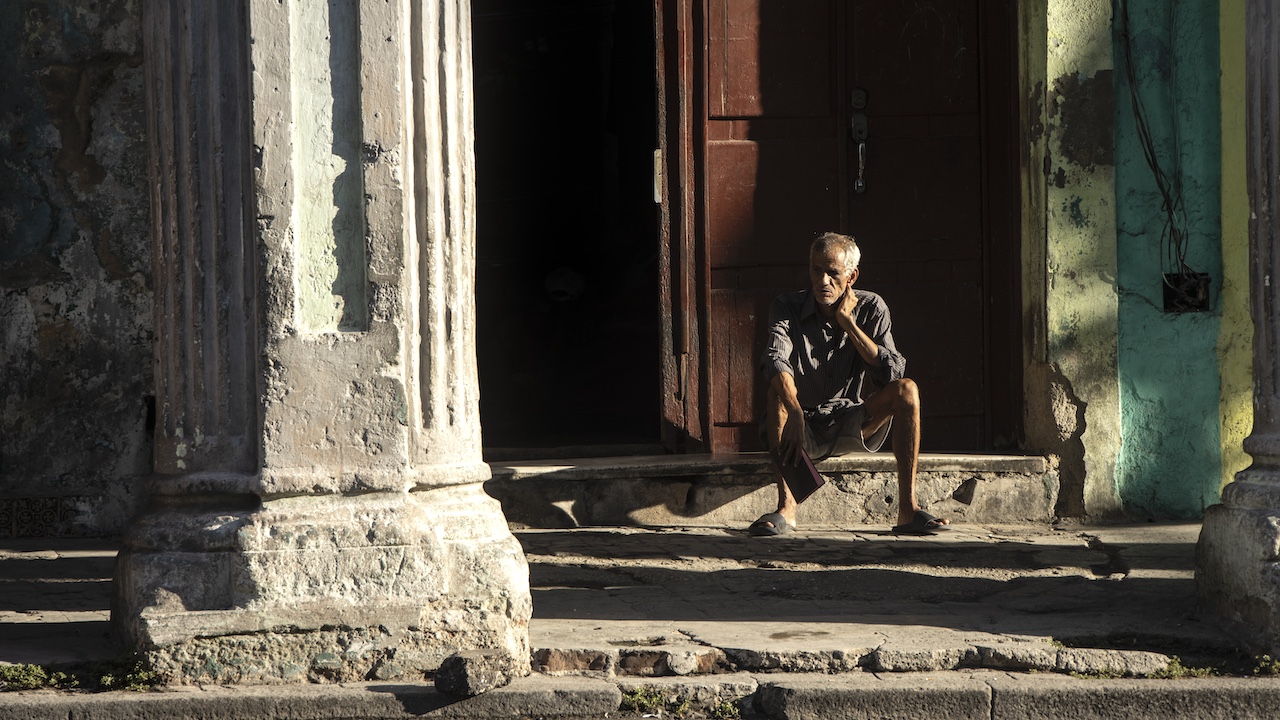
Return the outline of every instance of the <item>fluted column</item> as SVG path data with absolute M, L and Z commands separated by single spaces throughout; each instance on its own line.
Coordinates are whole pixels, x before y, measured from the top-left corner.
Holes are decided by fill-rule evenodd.
M 257 466 L 258 448 L 252 437 L 259 418 L 254 369 L 257 346 L 254 301 L 252 182 L 250 167 L 244 9 L 233 5 L 218 13 L 209 4 L 155 5 L 147 29 L 146 69 L 151 189 L 151 237 L 153 254 L 157 415 L 155 470 L 166 475 L 207 472 L 252 473 Z M 197 45 L 210 50 L 191 54 L 182 49 Z
M 1280 253 L 1275 242 L 1280 236 L 1280 12 L 1270 0 L 1248 0 L 1246 36 L 1248 179 L 1250 201 L 1251 313 L 1255 330 L 1253 345 L 1254 427 L 1243 446 L 1255 462 L 1223 490 L 1221 503 L 1208 508 L 1197 548 L 1197 590 L 1202 611 L 1226 621 L 1246 644 L 1273 655 L 1280 654 L 1280 306 L 1276 292 L 1280 284 Z
M 417 677 L 457 650 L 494 647 L 527 659 L 530 605 L 526 562 L 495 501 L 484 494 L 474 347 L 474 211 L 468 0 L 326 0 L 151 0 L 145 4 L 156 304 L 157 429 L 151 506 L 131 526 L 118 562 L 113 618 L 124 637 L 172 681 L 257 682 Z

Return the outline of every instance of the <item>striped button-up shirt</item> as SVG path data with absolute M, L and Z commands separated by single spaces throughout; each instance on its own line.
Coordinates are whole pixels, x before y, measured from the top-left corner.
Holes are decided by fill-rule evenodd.
M 905 360 L 895 347 L 888 308 L 880 296 L 872 292 L 853 289 L 858 299 L 855 315 L 856 324 L 878 345 L 879 367 L 870 366 L 862 359 L 849 335 L 833 321 L 829 322 L 819 313 L 811 292 L 807 290 L 784 293 L 773 302 L 770 311 L 770 328 L 760 366 L 767 382 L 783 371 L 793 376 L 800 404 L 805 410 L 814 410 L 837 400 L 843 405 L 860 404 L 867 395 L 895 380 L 905 377 Z

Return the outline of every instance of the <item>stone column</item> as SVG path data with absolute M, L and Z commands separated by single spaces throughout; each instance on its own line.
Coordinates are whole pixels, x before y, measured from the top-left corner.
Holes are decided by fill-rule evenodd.
M 531 608 L 526 562 L 498 507 L 481 489 L 490 472 L 481 459 L 474 335 L 474 202 L 469 1 L 465 0 L 327 0 L 149 0 L 144 11 L 151 160 L 153 269 L 155 282 L 157 419 L 151 505 L 130 527 L 118 562 L 113 620 L 127 642 L 148 654 L 155 668 L 175 682 L 262 682 L 418 678 L 459 649 L 498 648 L 526 661 Z
M 1240 631 L 1241 639 L 1256 650 L 1280 656 L 1280 302 L 1280 255 L 1276 242 L 1280 235 L 1280 95 L 1280 10 L 1269 0 L 1247 0 L 1247 100 L 1248 182 L 1251 210 L 1251 312 L 1254 325 L 1254 429 L 1243 445 L 1255 462 L 1223 490 L 1221 503 L 1207 509 L 1197 549 L 1196 583 L 1202 611 L 1222 619 Z

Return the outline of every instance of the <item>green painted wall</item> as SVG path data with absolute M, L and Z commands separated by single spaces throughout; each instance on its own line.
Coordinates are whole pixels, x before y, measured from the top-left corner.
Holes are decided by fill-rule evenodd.
M 1116 466 L 1116 482 L 1125 513 L 1137 516 L 1196 517 L 1217 500 L 1222 476 L 1220 433 L 1220 378 L 1217 348 L 1222 311 L 1221 160 L 1218 35 L 1219 0 L 1118 0 L 1115 7 L 1116 125 L 1115 168 L 1117 243 L 1118 336 L 1122 443 Z M 1131 23 L 1132 53 L 1137 86 L 1158 163 L 1184 204 L 1188 242 L 1187 263 L 1196 271 L 1211 274 L 1211 312 L 1164 313 L 1162 272 L 1171 272 L 1177 267 L 1162 257 L 1161 239 L 1166 223 L 1161 196 L 1139 141 L 1121 39 L 1126 1 Z

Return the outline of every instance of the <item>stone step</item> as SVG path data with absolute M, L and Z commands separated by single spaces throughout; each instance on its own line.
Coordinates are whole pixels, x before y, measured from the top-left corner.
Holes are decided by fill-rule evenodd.
M 492 462 L 493 478 L 484 485 L 487 492 L 500 501 L 508 521 L 515 527 L 546 528 L 622 525 L 662 527 L 742 527 L 777 506 L 773 467 L 766 452 L 715 455 L 666 455 Z M 927 454 L 920 457 L 917 484 L 918 501 L 935 514 L 960 521 L 992 523 L 1048 523 L 1053 517 L 1058 491 L 1058 471 L 1047 458 L 1035 456 Z M 887 453 L 835 457 L 816 464 L 828 483 L 801 506 L 800 521 L 805 527 L 845 527 L 851 524 L 894 523 L 896 513 L 897 477 L 894 457 Z
M 533 672 L 554 676 L 587 676 L 605 678 L 652 678 L 740 673 L 817 673 L 827 675 L 850 673 L 920 673 L 979 669 L 1141 678 L 1158 677 L 1166 673 L 1174 657 L 1157 651 L 1055 646 L 1048 637 L 1026 637 L 918 626 L 910 633 L 885 633 L 876 629 L 871 618 L 859 623 L 825 623 L 821 622 L 683 623 L 662 633 L 661 623 L 636 624 L 611 621 L 602 633 L 592 633 L 584 621 L 557 623 L 542 621 L 531 635 Z M 627 632 L 640 629 L 658 634 L 639 638 Z M 898 618 L 881 618 L 883 623 L 897 622 Z
M 240 687 L 192 686 L 151 693 L 126 692 L 90 693 L 37 691 L 0 693 L 0 717 L 15 720 L 63 720 L 80 717 L 108 720 L 145 720 L 155 718 L 205 718 L 209 720 L 315 720 L 341 718 L 368 720 L 411 720 L 425 718 L 454 718 L 458 720 L 514 720 L 531 717 L 561 720 L 656 717 L 738 717 L 747 720 L 833 720 L 872 718 L 890 720 L 944 717 L 953 720 L 1166 720 L 1171 717 L 1200 718 L 1272 719 L 1280 703 L 1280 678 L 1224 678 L 1169 680 L 1083 679 L 1064 676 L 979 671 L 904 675 L 861 673 L 845 675 L 737 674 L 706 677 L 615 681 L 587 678 L 524 677 L 507 686 L 470 698 L 449 697 L 425 682 Z
M 1196 621 L 1193 562 L 1199 523 L 1140 524 L 1120 526 L 962 524 L 931 537 L 895 536 L 881 526 L 820 530 L 803 528 L 782 537 L 752 538 L 736 528 L 622 528 L 526 529 L 515 532 L 528 557 L 534 613 L 529 628 L 533 670 L 552 676 L 580 675 L 605 679 L 687 677 L 745 672 L 847 674 L 991 671 L 1078 674 L 1094 677 L 1161 677 L 1184 667 L 1215 668 L 1215 672 L 1251 672 L 1253 660 L 1242 655 L 1238 642 L 1210 623 Z

